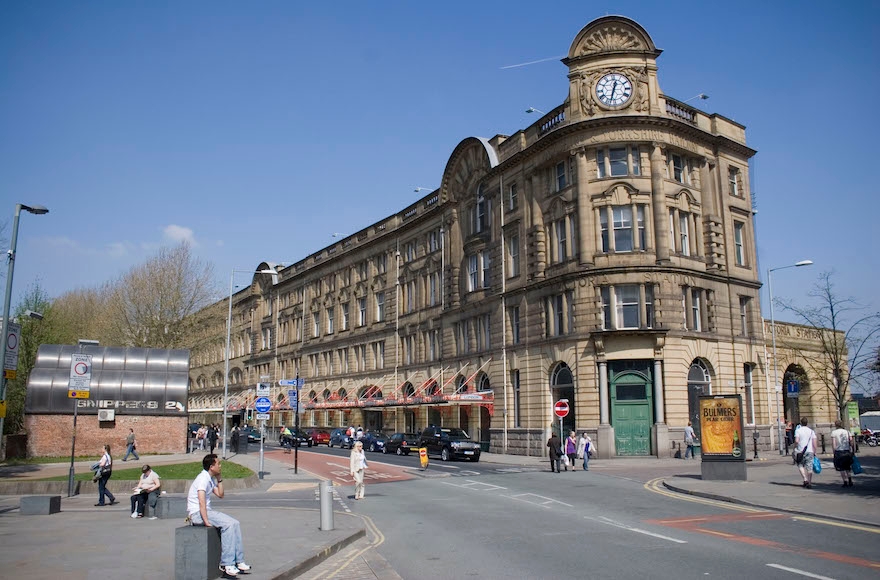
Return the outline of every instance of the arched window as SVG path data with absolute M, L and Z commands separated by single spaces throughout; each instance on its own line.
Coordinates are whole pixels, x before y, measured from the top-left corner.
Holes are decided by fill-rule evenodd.
M 691 364 L 688 373 L 688 417 L 698 438 L 700 437 L 699 396 L 711 395 L 711 376 L 708 368 L 705 362 L 700 359 L 695 359 Z
M 477 384 L 478 386 L 477 391 L 487 391 L 491 390 L 489 378 L 487 374 L 481 374 L 479 378 Z
M 411 397 L 415 396 L 415 389 L 413 385 L 409 382 L 406 382 L 403 388 L 403 393 L 404 397 Z
M 467 391 L 467 380 L 465 376 L 461 375 L 458 379 L 456 383 L 457 384 L 456 393 L 463 393 Z
M 340 388 L 338 392 L 339 399 L 343 401 L 347 401 L 348 397 L 348 394 L 346 389 L 342 388 Z
M 489 224 L 489 203 L 485 196 L 483 184 L 479 184 L 477 193 L 475 209 L 475 214 L 474 233 L 480 233 L 488 230 Z
M 331 391 L 328 389 L 324 389 L 323 394 L 322 392 L 323 400 L 328 402 L 331 398 Z

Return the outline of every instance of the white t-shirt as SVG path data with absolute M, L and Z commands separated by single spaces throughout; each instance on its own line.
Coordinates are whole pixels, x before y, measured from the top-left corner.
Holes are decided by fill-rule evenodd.
M 813 439 L 815 435 L 814 431 L 810 427 L 802 426 L 797 430 L 796 437 L 796 452 L 806 452 L 815 453 L 815 450 L 813 446 Z
M 203 470 L 194 480 L 189 489 L 187 499 L 187 513 L 191 516 L 200 512 L 198 492 L 204 490 L 206 498 L 206 509 L 210 509 L 211 503 L 211 496 L 216 484 L 214 479 L 207 470 Z
M 831 432 L 832 444 L 832 449 L 837 450 L 851 450 L 849 439 L 850 439 L 850 433 L 841 427 Z

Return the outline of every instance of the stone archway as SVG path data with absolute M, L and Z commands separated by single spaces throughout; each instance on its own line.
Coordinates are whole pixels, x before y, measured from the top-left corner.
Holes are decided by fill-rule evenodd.
M 575 429 L 576 423 L 576 414 L 574 384 L 572 371 L 567 364 L 561 362 L 551 371 L 550 382 L 552 405 L 561 399 L 568 399 L 569 411 L 568 415 L 562 420 L 562 432 L 559 436 L 563 439 L 567 436 L 568 432 Z M 558 429 L 559 422 L 557 417 L 553 414 L 554 428 Z
M 782 390 L 784 413 L 785 419 L 795 424 L 799 422 L 801 415 L 801 408 L 808 410 L 809 406 L 806 402 L 811 395 L 809 379 L 804 368 L 797 364 L 789 364 L 783 375 Z M 791 387 L 793 383 L 796 386 L 797 396 L 793 396 Z

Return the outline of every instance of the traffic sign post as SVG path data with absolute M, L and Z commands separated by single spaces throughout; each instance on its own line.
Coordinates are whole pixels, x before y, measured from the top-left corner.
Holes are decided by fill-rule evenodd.
M 568 399 L 559 399 L 554 405 L 554 410 L 555 414 L 559 417 L 560 431 L 560 439 L 564 439 L 563 424 L 563 418 L 569 414 L 569 408 Z
M 3 369 L 5 379 L 10 380 L 16 379 L 17 373 L 17 366 L 19 351 L 19 347 L 21 328 L 20 324 L 12 322 L 7 323 L 7 335 L 6 350 L 4 354 Z
M 257 412 L 257 420 L 261 421 L 260 456 L 260 466 L 258 475 L 259 479 L 263 479 L 264 473 L 264 451 L 265 429 L 265 421 L 269 419 L 269 412 L 271 409 L 271 400 L 266 396 L 259 396 L 255 402 L 255 408 Z M 264 385 L 267 392 L 269 388 L 269 383 L 262 383 L 259 385 Z M 258 393 L 261 391 L 258 387 Z
M 787 398 L 799 398 L 799 380 L 793 379 L 786 382 L 786 394 Z

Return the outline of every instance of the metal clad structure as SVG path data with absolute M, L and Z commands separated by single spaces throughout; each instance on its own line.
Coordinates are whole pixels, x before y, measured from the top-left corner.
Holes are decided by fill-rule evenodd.
M 68 384 L 70 373 L 71 355 L 80 352 L 79 347 L 74 345 L 41 345 L 28 381 L 25 408 L 25 414 L 72 414 L 74 404 L 78 404 L 78 413 L 96 415 L 99 409 L 113 409 L 119 415 L 187 416 L 187 410 L 190 352 L 185 350 L 85 346 L 81 353 L 92 355 L 90 399 L 68 399 Z

